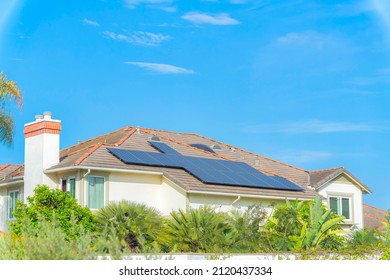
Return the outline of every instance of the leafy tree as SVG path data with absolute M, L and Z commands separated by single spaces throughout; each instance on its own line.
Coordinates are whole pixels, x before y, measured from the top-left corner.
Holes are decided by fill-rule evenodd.
M 323 211 L 324 209 L 321 198 L 317 196 L 314 201 L 314 204 L 310 205 L 310 213 L 308 221 L 303 221 L 301 233 L 300 238 L 302 242 L 302 249 L 315 249 L 319 248 L 321 243 L 325 242 L 327 238 L 330 238 L 342 232 L 340 228 L 340 224 L 346 217 L 336 215 L 330 210 Z
M 237 210 L 232 210 L 229 216 L 228 221 L 234 232 L 233 236 L 234 240 L 231 247 L 231 251 L 242 253 L 252 253 L 260 250 L 259 242 L 260 244 L 260 235 L 259 228 L 265 221 L 267 213 L 261 205 L 257 204 L 248 207 L 243 213 Z
M 95 213 L 98 229 L 101 233 L 112 230 L 120 239 L 125 241 L 132 252 L 142 251 L 143 252 L 149 251 L 164 244 L 164 226 L 163 219 L 159 211 L 146 205 L 124 200 L 117 203 L 115 202 L 110 203 L 105 207 L 99 210 Z
M 83 231 L 88 232 L 94 230 L 94 221 L 92 212 L 86 207 L 82 207 L 78 204 L 77 200 L 71 197 L 68 192 L 63 192 L 57 189 L 50 189 L 48 186 L 40 185 L 34 189 L 34 195 L 27 198 L 27 203 L 20 201 L 17 202 L 16 209 L 13 214 L 16 219 L 17 220 L 10 223 L 10 229 L 12 233 L 20 236 L 23 232 L 23 224 L 27 222 L 31 222 L 34 228 L 38 228 L 38 222 L 43 219 L 49 223 L 54 220 L 56 220 L 63 233 L 70 239 L 74 239 Z
M 316 249 L 320 248 L 335 249 L 341 247 L 343 238 L 337 235 L 341 230 L 340 224 L 344 218 L 335 214 L 330 210 L 326 210 L 320 197 L 316 197 L 314 201 L 299 202 L 297 201 L 289 202 L 289 201 L 276 207 L 272 216 L 268 218 L 267 224 L 260 228 L 262 244 L 264 250 L 277 251 L 288 251 L 306 249 Z
M 21 107 L 23 103 L 22 99 L 22 95 L 20 90 L 14 81 L 7 80 L 3 73 L 0 72 L 0 143 L 4 143 L 10 145 L 13 141 L 14 125 L 14 121 L 10 113 L 6 109 L 7 102 L 12 101 L 16 101 L 17 105 Z
M 217 253 L 228 252 L 234 240 L 234 232 L 232 228 L 228 223 L 228 214 L 217 212 L 212 208 L 208 206 L 203 206 L 198 209 L 190 209 L 187 211 L 179 210 L 171 213 L 172 219 L 167 222 L 170 245 L 171 249 L 175 249 L 181 252 L 208 253 Z

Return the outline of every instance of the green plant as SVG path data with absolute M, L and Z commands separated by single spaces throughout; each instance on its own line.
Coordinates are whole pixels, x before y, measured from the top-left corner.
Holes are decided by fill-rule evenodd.
M 80 235 L 81 231 L 88 232 L 94 230 L 94 222 L 93 215 L 89 209 L 85 207 L 81 207 L 78 203 L 76 199 L 72 198 L 68 193 L 55 189 L 51 189 L 47 186 L 41 185 L 34 189 L 34 195 L 27 198 L 27 203 L 20 201 L 17 202 L 16 209 L 13 214 L 16 219 L 17 220 L 10 223 L 10 233 L 20 236 L 23 232 L 23 224 L 27 222 L 31 222 L 32 226 L 36 228 L 38 227 L 38 222 L 43 219 L 49 223 L 55 219 L 65 236 L 70 239 L 73 239 Z
M 353 250 L 362 250 L 377 249 L 382 246 L 383 240 L 382 242 L 380 234 L 377 231 L 366 229 L 362 229 L 350 232 L 347 236 L 347 247 Z
M 232 228 L 228 223 L 228 214 L 217 212 L 212 208 L 208 206 L 203 206 L 198 209 L 188 209 L 187 211 L 179 210 L 171 213 L 172 219 L 167 222 L 170 246 L 171 250 L 177 250 L 181 252 L 208 253 L 219 253 L 228 252 L 234 241 L 234 232 Z
M 345 219 L 343 216 L 334 215 L 332 211 L 328 210 L 324 211 L 321 198 L 317 196 L 314 201 L 314 205 L 310 205 L 310 213 L 308 221 L 303 221 L 303 224 L 300 237 L 303 250 L 304 249 L 315 249 L 319 248 L 321 243 L 325 241 L 325 240 L 343 232 L 340 227 L 341 222 Z
M 257 204 L 250 206 L 243 212 L 236 210 L 231 211 L 228 220 L 229 224 L 234 232 L 233 236 L 234 240 L 232 245 L 230 249 L 231 252 L 246 253 L 252 253 L 260 251 L 259 241 L 260 243 L 260 235 L 259 228 L 265 221 L 267 213 L 261 205 Z
M 105 231 L 113 231 L 120 239 L 125 241 L 132 252 L 140 252 L 159 251 L 158 248 L 164 244 L 164 224 L 161 214 L 156 209 L 146 206 L 147 205 L 123 200 L 117 203 L 110 203 L 105 207 L 99 210 L 95 213 L 97 225 L 97 228 L 101 233 Z
M 13 141 L 14 121 L 10 113 L 6 109 L 7 102 L 11 101 L 15 101 L 19 107 L 22 107 L 22 95 L 20 90 L 14 81 L 11 81 L 6 78 L 3 73 L 0 72 L 0 143 L 4 143 L 10 145 Z

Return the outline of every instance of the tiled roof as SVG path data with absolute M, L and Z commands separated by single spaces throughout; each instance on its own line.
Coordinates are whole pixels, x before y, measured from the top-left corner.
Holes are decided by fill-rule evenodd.
M 351 173 L 343 167 L 336 167 L 338 168 L 333 168 L 329 169 L 313 171 L 309 172 L 310 178 L 310 186 L 316 189 L 320 188 L 322 186 L 328 182 L 336 178 L 340 175 L 342 174 L 346 174 L 360 185 L 364 193 L 371 193 L 372 191 L 362 182 L 358 179 Z
M 372 206 L 371 205 L 363 204 L 364 225 L 365 228 L 372 230 L 376 229 L 377 230 L 383 231 L 384 229 L 383 222 L 386 222 L 385 216 L 390 214 L 386 211 Z
M 336 168 L 311 172 L 282 162 L 253 153 L 249 151 L 196 134 L 192 133 L 173 132 L 146 128 L 138 128 L 127 126 L 112 132 L 76 144 L 60 151 L 60 163 L 47 170 L 52 171 L 64 168 L 90 167 L 124 169 L 163 172 L 165 176 L 188 191 L 202 191 L 238 193 L 253 195 L 262 195 L 272 197 L 291 197 L 312 199 L 317 193 L 313 189 L 308 187 L 317 186 L 344 168 Z M 148 142 L 153 137 L 157 137 L 182 155 L 207 158 L 215 158 L 234 161 L 241 161 L 246 163 L 266 174 L 283 177 L 295 183 L 303 188 L 305 192 L 263 189 L 257 188 L 225 186 L 205 184 L 184 170 L 178 169 L 125 164 L 108 151 L 108 147 L 117 147 L 128 149 L 153 152 L 157 152 Z M 219 146 L 220 149 L 214 149 L 215 154 L 190 145 L 192 144 L 203 144 L 209 147 Z
M 15 181 L 22 176 L 23 176 L 23 170 L 24 166 L 21 164 L 6 164 L 2 166 L 0 166 L 0 184 L 6 183 L 10 182 Z

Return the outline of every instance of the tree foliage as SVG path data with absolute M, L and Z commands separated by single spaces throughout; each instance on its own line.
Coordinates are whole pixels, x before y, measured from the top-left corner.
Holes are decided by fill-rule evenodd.
M 228 223 L 228 216 L 226 213 L 216 212 L 211 206 L 203 206 L 198 209 L 188 209 L 187 211 L 179 210 L 171 213 L 172 219 L 168 220 L 167 224 L 170 244 L 170 248 L 182 252 L 207 253 L 219 253 L 228 252 L 234 240 L 234 232 L 232 228 Z
M 18 106 L 22 107 L 23 102 L 21 90 L 17 86 L 15 82 L 7 79 L 4 74 L 0 72 L 0 143 L 4 143 L 9 145 L 13 142 L 14 126 L 14 121 L 6 106 L 9 101 L 15 101 Z
M 49 223 L 55 219 L 62 231 L 69 239 L 73 239 L 83 231 L 88 232 L 94 230 L 94 221 L 92 212 L 86 207 L 82 207 L 78 204 L 77 200 L 71 197 L 68 192 L 63 192 L 57 189 L 51 189 L 47 186 L 43 185 L 39 185 L 34 190 L 34 195 L 27 198 L 27 203 L 20 201 L 17 202 L 16 209 L 13 214 L 16 220 L 10 223 L 10 229 L 12 234 L 21 235 L 23 230 L 23 224 L 27 222 L 31 222 L 33 227 L 38 228 L 38 222 L 43 219 Z
M 110 203 L 105 207 L 99 210 L 95 213 L 98 229 L 101 233 L 108 230 L 113 230 L 120 240 L 124 240 L 132 252 L 147 251 L 153 250 L 153 248 L 163 246 L 164 240 L 164 226 L 163 219 L 159 211 L 146 205 L 124 200 L 117 203 Z

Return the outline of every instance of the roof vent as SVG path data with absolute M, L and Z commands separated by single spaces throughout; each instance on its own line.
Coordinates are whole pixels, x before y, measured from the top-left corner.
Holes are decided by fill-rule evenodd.
M 201 144 L 197 143 L 195 144 L 190 144 L 190 146 L 200 149 L 201 149 L 208 152 L 215 153 L 215 151 L 208 146 L 204 144 Z
M 231 152 L 236 152 L 236 149 L 233 147 L 231 147 L 229 148 Z
M 221 146 L 217 144 L 214 144 L 214 145 L 210 147 L 214 150 L 222 150 Z
M 161 141 L 161 139 L 157 136 L 153 136 L 149 138 L 151 141 Z

